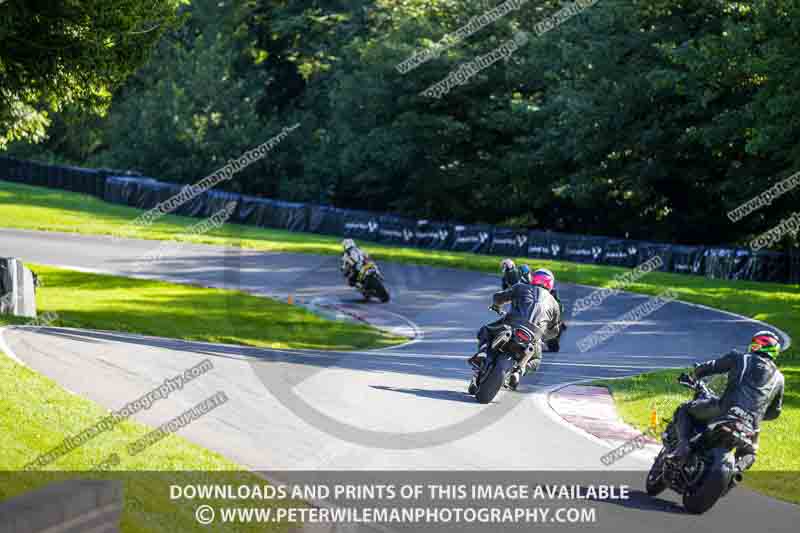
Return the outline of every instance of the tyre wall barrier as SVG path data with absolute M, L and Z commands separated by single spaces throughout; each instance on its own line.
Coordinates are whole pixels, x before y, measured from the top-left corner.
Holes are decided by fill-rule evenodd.
M 800 264 L 795 255 L 765 250 L 753 251 L 744 247 L 692 246 L 491 226 L 439 222 L 387 214 L 276 200 L 214 190 L 208 190 L 181 204 L 173 212 L 178 215 L 206 218 L 220 210 L 230 201 L 237 201 L 237 206 L 229 221 L 241 224 L 347 237 L 359 240 L 437 250 L 447 250 L 619 266 L 632 268 L 657 255 L 662 257 L 662 271 L 727 279 L 797 283 L 800 278 Z M 92 194 L 112 203 L 123 204 L 142 209 L 150 209 L 179 193 L 186 186 L 106 169 L 96 170 L 57 166 L 0 157 L 0 179 Z

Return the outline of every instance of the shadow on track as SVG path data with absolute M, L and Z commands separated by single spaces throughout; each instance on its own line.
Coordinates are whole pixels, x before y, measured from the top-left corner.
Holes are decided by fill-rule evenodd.
M 688 514 L 680 505 L 672 501 L 650 496 L 646 492 L 639 490 L 632 490 L 628 492 L 628 499 L 595 499 L 595 501 L 602 503 L 609 503 L 623 507 L 645 511 L 650 511 L 684 515 Z
M 464 392 L 449 390 L 431 390 L 416 388 L 402 388 L 386 386 L 373 385 L 369 386 L 374 389 L 413 395 L 426 398 L 468 403 L 474 404 L 476 399 Z

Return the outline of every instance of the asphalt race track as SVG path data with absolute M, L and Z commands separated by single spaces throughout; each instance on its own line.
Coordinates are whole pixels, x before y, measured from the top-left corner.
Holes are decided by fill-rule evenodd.
M 185 244 L 171 257 L 138 270 L 131 266 L 160 243 L 87 236 L 0 230 L 3 254 L 28 262 L 238 289 L 260 294 L 342 304 L 416 330 L 418 338 L 400 347 L 357 353 L 267 350 L 181 341 L 121 333 L 49 328 L 11 328 L 3 333 L 6 346 L 25 364 L 62 384 L 65 388 L 114 410 L 204 359 L 211 358 L 215 368 L 135 418 L 155 427 L 218 391 L 224 391 L 231 401 L 180 431 L 183 436 L 254 470 L 543 470 L 562 471 L 647 470 L 647 457 L 635 453 L 607 468 L 599 460 L 611 447 L 563 423 L 547 405 L 547 392 L 559 386 L 586 379 L 624 376 L 667 367 L 683 367 L 745 345 L 757 324 L 722 312 L 671 302 L 604 343 L 582 354 L 575 343 L 645 301 L 644 295 L 620 294 L 572 319 L 571 302 L 592 292 L 588 287 L 559 284 L 570 327 L 562 341 L 561 353 L 547 353 L 539 372 L 525 378 L 518 392 L 501 392 L 494 403 L 483 407 L 465 393 L 470 372 L 464 359 L 474 351 L 474 331 L 496 317 L 485 308 L 499 285 L 499 277 L 455 270 L 394 264 L 381 264 L 393 298 L 389 304 L 362 304 L 358 294 L 344 285 L 335 257 L 260 252 Z M 603 507 L 603 530 L 676 531 L 710 531 L 733 527 L 735 531 L 796 531 L 798 508 L 739 488 L 701 519 L 673 510 L 676 495 L 665 493 L 655 506 L 648 497 L 631 506 L 607 505 Z

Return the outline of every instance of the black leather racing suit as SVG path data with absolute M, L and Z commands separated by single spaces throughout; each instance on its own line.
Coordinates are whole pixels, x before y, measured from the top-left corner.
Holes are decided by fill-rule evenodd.
M 520 281 L 520 276 L 518 268 L 516 267 L 512 269 L 504 272 L 502 280 L 502 290 L 507 290 Z
M 561 322 L 560 306 L 550 292 L 542 287 L 520 282 L 510 288 L 493 294 L 493 305 L 498 307 L 510 302 L 512 307 L 506 316 L 481 328 L 478 333 L 478 340 L 481 347 L 490 343 L 495 333 L 504 325 L 522 325 L 532 330 L 537 337 L 546 341 L 558 336 Z M 540 343 L 535 342 L 536 350 L 531 358 L 541 359 Z M 519 363 L 521 368 L 525 368 L 529 358 Z
M 502 290 L 505 291 L 520 281 L 519 267 L 514 268 L 505 272 L 502 279 Z M 559 306 L 560 315 L 563 320 L 564 313 L 563 304 L 560 299 L 556 288 L 554 288 L 549 292 L 555 299 Z M 560 338 L 560 336 L 567 327 L 566 324 L 562 321 L 559 326 L 559 332 L 556 338 Z
M 784 393 L 784 377 L 771 358 L 755 353 L 744 353 L 734 350 L 720 358 L 709 361 L 697 366 L 694 372 L 697 378 L 702 378 L 710 375 L 728 373 L 726 390 L 719 399 L 698 400 L 686 403 L 678 411 L 677 426 L 680 437 L 684 443 L 690 436 L 693 418 L 704 423 L 720 417 L 729 416 L 729 411 L 733 408 L 739 408 L 752 417 L 750 421 L 756 430 L 762 420 L 772 420 L 780 416 Z M 757 432 L 753 448 L 737 450 L 737 466 L 742 472 L 754 464 L 758 437 Z

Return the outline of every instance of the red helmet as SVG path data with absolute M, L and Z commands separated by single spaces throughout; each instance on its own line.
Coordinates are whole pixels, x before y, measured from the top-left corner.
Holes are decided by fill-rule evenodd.
M 546 269 L 538 269 L 532 274 L 531 284 L 541 286 L 545 288 L 550 291 L 552 291 L 554 287 L 555 283 L 555 278 L 552 272 Z

